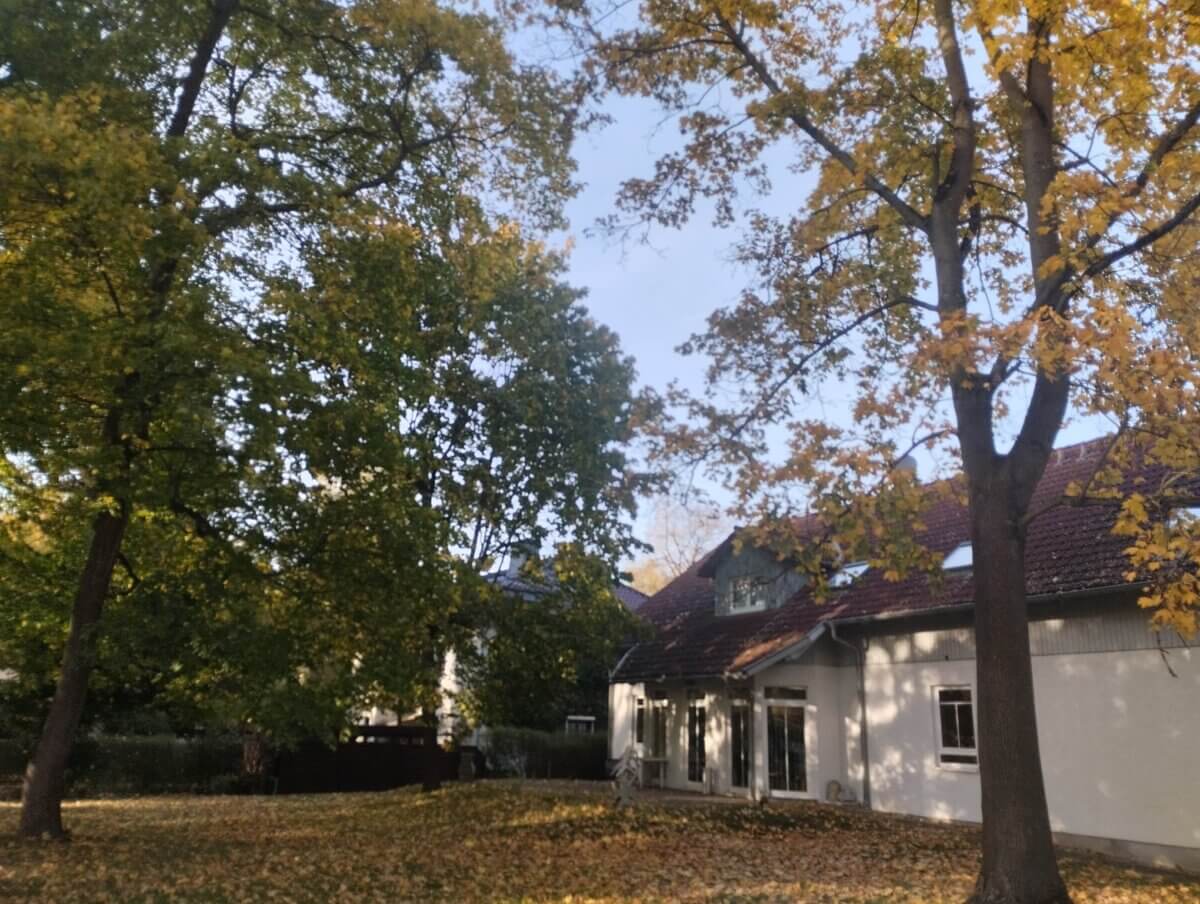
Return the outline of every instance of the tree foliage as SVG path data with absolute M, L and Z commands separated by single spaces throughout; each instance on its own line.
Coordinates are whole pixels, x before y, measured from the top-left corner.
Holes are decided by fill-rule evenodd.
M 622 523 L 634 486 L 620 448 L 635 421 L 631 365 L 561 280 L 561 262 L 532 236 L 561 222 L 561 204 L 573 189 L 570 155 L 578 89 L 570 79 L 513 57 L 505 20 L 434 2 L 179 2 L 52 4 L 10 0 L 0 5 L 0 393 L 0 587 L 0 661 L 20 674 L 0 691 L 50 711 L 26 785 L 26 832 L 60 832 L 55 791 L 94 666 L 97 683 L 172 702 L 178 719 L 213 718 L 288 734 L 332 731 L 363 700 L 428 700 L 480 565 L 517 539 L 553 531 L 612 561 L 629 541 Z
M 531 589 L 523 593 L 500 582 L 493 584 L 477 637 L 457 650 L 457 674 L 463 688 L 457 703 L 473 724 L 561 730 L 568 714 L 592 715 L 602 722 L 607 709 L 608 672 L 617 661 L 621 648 L 634 640 L 640 631 L 639 624 L 615 593 L 611 570 L 600 559 L 582 554 L 578 546 L 561 546 L 550 561 L 529 560 L 522 572 Z
M 689 417 L 666 438 L 669 452 L 727 474 L 745 512 L 768 525 L 759 538 L 799 561 L 820 585 L 831 561 L 862 559 L 896 576 L 938 563 L 914 538 L 925 495 L 899 463 L 905 452 L 925 445 L 961 463 L 974 544 L 985 853 L 978 895 L 984 901 L 1053 901 L 1067 898 L 1054 866 L 1038 759 L 1024 601 L 1024 546 L 1034 492 L 1068 410 L 1109 419 L 1116 438 L 1095 476 L 1058 503 L 1121 506 L 1118 528 L 1131 536 L 1131 577 L 1150 581 L 1141 604 L 1154 609 L 1154 625 L 1195 633 L 1197 559 L 1188 521 L 1166 519 L 1169 510 L 1194 502 L 1200 451 L 1197 384 L 1200 321 L 1195 314 L 1200 158 L 1200 25 L 1193 3 L 905 2 L 651 0 L 635 22 L 563 7 L 559 16 L 589 41 L 595 73 L 616 90 L 653 99 L 680 124 L 681 144 L 658 159 L 651 174 L 626 181 L 619 197 L 625 222 L 674 226 L 709 208 L 718 224 L 746 225 L 738 256 L 757 278 L 734 306 L 717 311 L 684 350 L 710 356 L 709 392 L 673 396 Z M 833 391 L 846 401 L 834 417 L 812 418 L 803 406 L 817 390 Z M 808 510 L 820 515 L 822 537 L 796 537 L 789 515 Z M 780 170 L 807 173 L 792 204 L 780 203 L 798 185 Z M 756 192 L 784 214 L 752 208 Z M 783 434 L 787 448 L 773 456 L 770 438 Z

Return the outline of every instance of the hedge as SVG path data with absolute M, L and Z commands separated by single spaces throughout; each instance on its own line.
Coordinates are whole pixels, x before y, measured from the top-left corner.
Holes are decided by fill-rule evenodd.
M 241 738 L 225 737 L 187 739 L 170 736 L 102 736 L 80 738 L 73 747 L 67 770 L 67 794 L 74 796 L 101 794 L 148 794 L 180 792 L 219 793 L 237 790 L 242 751 Z M 27 753 L 14 742 L 0 739 L 0 782 L 18 780 L 24 768 Z
M 505 727 L 489 728 L 481 744 L 489 774 L 527 778 L 552 778 L 602 780 L 608 777 L 608 747 L 606 734 L 571 734 Z

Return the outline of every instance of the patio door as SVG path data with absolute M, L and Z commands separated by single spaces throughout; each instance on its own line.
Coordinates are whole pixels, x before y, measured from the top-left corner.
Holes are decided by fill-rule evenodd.
M 804 689 L 788 688 L 767 688 L 768 787 L 773 796 L 801 796 L 807 794 L 807 762 L 805 740 L 805 707 L 806 693 Z
M 735 788 L 746 788 L 750 787 L 751 764 L 752 709 L 749 700 L 734 700 L 731 706 L 731 740 L 732 766 L 731 785 Z

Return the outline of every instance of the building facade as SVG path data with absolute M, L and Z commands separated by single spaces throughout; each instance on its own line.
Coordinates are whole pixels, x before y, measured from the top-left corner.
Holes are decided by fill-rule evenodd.
M 766 553 L 728 541 L 644 605 L 641 614 L 655 626 L 654 637 L 630 651 L 614 671 L 609 700 L 612 757 L 631 747 L 642 757 L 646 780 L 677 789 L 762 799 L 851 799 L 881 811 L 973 823 L 980 819 L 974 642 L 971 626 L 971 557 L 964 511 L 948 502 L 930 511 L 925 543 L 945 554 L 946 574 L 934 583 L 921 576 L 892 584 L 853 562 L 831 599 L 819 604 L 806 596 L 802 581 Z M 1060 841 L 1164 866 L 1200 869 L 1200 784 L 1194 773 L 1200 757 L 1200 655 L 1173 634 L 1153 632 L 1136 602 L 1138 590 L 1123 583 L 1122 540 L 1111 535 L 1111 510 L 1064 507 L 1033 526 L 1029 544 L 1028 586 L 1039 739 L 1051 821 Z M 1095 443 L 1057 452 L 1038 493 L 1056 493 L 1089 466 Z

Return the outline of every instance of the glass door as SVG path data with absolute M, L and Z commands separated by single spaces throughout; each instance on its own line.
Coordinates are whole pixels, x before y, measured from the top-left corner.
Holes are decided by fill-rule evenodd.
M 776 795 L 803 794 L 807 791 L 805 734 L 805 707 L 803 692 L 787 689 L 791 692 L 783 699 L 768 699 L 767 711 L 768 759 L 768 782 L 770 791 Z
M 748 788 L 750 784 L 751 714 L 751 707 L 748 701 L 736 700 L 732 703 L 731 710 L 732 770 L 731 785 L 736 788 Z

